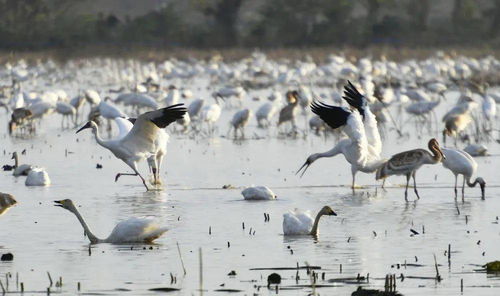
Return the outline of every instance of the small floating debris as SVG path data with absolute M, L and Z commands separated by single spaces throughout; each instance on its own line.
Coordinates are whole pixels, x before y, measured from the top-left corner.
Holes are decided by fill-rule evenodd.
M 96 165 L 96 169 L 102 169 L 103 168 L 102 164 L 97 163 Z
M 273 273 L 269 275 L 267 279 L 268 284 L 268 288 L 271 284 L 280 284 L 281 282 L 281 277 L 280 275 L 276 273 Z
M 500 273 L 500 261 L 494 261 L 486 263 L 483 267 L 485 267 L 487 273 Z
M 222 292 L 233 293 L 237 293 L 244 292 L 243 290 L 233 289 L 215 289 L 214 292 Z
M 321 266 L 297 266 L 295 267 L 276 267 L 258 268 L 250 268 L 249 270 L 289 270 L 316 270 L 321 269 Z
M 178 288 L 166 287 L 160 287 L 158 288 L 150 288 L 149 291 L 160 292 L 170 292 L 178 291 L 182 290 Z
M 350 295 L 353 296 L 403 296 L 403 295 L 397 292 L 390 292 L 382 291 L 374 289 L 364 289 L 361 287 L 357 287 L 359 288 Z
M 11 253 L 4 253 L 6 254 L 2 254 L 0 260 L 1 261 L 13 261 L 14 257 L 15 256 Z
M 230 184 L 225 184 L 227 185 L 223 185 L 222 188 L 223 189 L 235 189 L 235 187 L 234 186 Z
M 237 274 L 235 270 L 233 270 L 226 275 L 230 276 L 236 276 Z

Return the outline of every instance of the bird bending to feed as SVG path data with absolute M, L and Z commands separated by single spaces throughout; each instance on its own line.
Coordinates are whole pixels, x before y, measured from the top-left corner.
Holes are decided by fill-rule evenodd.
M 28 174 L 33 168 L 32 166 L 27 164 L 23 164 L 19 165 L 19 157 L 17 152 L 14 152 L 12 156 L 12 158 L 15 161 L 13 174 L 15 176 L 27 176 Z
M 105 239 L 101 239 L 95 236 L 91 231 L 71 199 L 63 199 L 65 200 L 54 201 L 55 206 L 61 207 L 73 213 L 77 217 L 90 241 L 92 244 L 99 243 L 110 243 L 114 244 L 131 243 L 151 243 L 168 230 L 166 227 L 161 227 L 150 218 L 131 218 L 117 224 L 109 236 Z
M 40 168 L 33 168 L 28 174 L 24 184 L 27 186 L 46 186 L 51 184 L 51 181 L 48 174 L 44 169 Z
M 135 173 L 118 173 L 115 178 L 115 183 L 121 175 L 135 176 L 139 176 L 144 186 L 149 190 L 145 180 L 138 171 L 137 167 L 137 163 L 141 160 L 158 155 L 158 151 L 163 149 L 159 146 L 163 146 L 166 140 L 160 130 L 179 119 L 186 113 L 186 109 L 182 103 L 164 108 L 144 113 L 137 118 L 131 130 L 124 136 L 118 139 L 108 140 L 103 140 L 98 133 L 98 125 L 91 120 L 76 132 L 77 133 L 87 128 L 91 128 L 96 139 L 97 143 L 111 151 L 115 156 L 127 164 Z M 156 168 L 155 177 L 159 178 L 160 165 L 163 155 L 162 153 L 161 157 L 155 157 L 147 161 L 151 167 Z
M 454 185 L 455 199 L 457 196 L 457 187 L 458 175 L 463 175 L 462 194 L 462 199 L 464 199 L 464 189 L 466 182 L 469 187 L 474 187 L 479 183 L 481 190 L 481 196 L 484 200 L 486 183 L 482 177 L 477 177 L 471 184 L 471 178 L 476 172 L 478 166 L 475 160 L 466 152 L 462 150 L 449 148 L 443 148 L 441 149 L 446 158 L 442 160 L 442 165 L 446 168 L 450 170 L 455 176 L 455 187 Z
M 329 215 L 338 216 L 329 206 L 324 206 L 317 214 L 315 218 L 313 219 L 310 211 L 303 212 L 298 209 L 293 210 L 288 212 L 283 215 L 283 231 L 284 235 L 309 235 L 318 236 L 318 227 L 320 218 L 324 215 Z
M 473 157 L 482 156 L 487 156 L 488 154 L 488 149 L 485 145 L 479 144 L 470 144 L 463 149 L 463 150 Z
M 6 212 L 9 208 L 17 203 L 13 195 L 5 193 L 1 193 L 0 191 L 0 216 Z
M 407 179 L 405 193 L 405 199 L 407 202 L 407 194 L 410 177 L 413 177 L 414 185 L 414 191 L 418 199 L 420 198 L 418 192 L 415 178 L 416 172 L 423 164 L 435 164 L 440 162 L 446 157 L 441 149 L 437 140 L 433 138 L 428 143 L 428 148 L 433 154 L 424 149 L 415 149 L 399 153 L 393 156 L 378 169 L 376 175 L 376 180 L 384 179 L 392 175 L 405 175 Z
M 352 184 L 351 188 L 355 189 L 355 176 L 358 171 L 369 173 L 375 172 L 385 161 L 380 156 L 382 145 L 375 117 L 371 112 L 366 103 L 366 98 L 358 92 L 352 84 L 345 87 L 344 98 L 355 110 L 351 110 L 340 107 L 332 106 L 319 102 L 313 102 L 311 105 L 311 110 L 330 126 L 334 129 L 342 127 L 344 132 L 348 137 L 341 140 L 331 150 L 321 153 L 316 153 L 309 156 L 304 164 L 298 169 L 297 174 L 302 171 L 301 178 L 309 166 L 319 158 L 335 156 L 339 154 L 343 154 L 347 161 L 351 164 L 352 180 Z
M 250 187 L 243 190 L 241 193 L 244 197 L 245 200 L 271 200 L 277 198 L 277 197 L 268 187 L 264 186 L 253 186 L 255 187 Z

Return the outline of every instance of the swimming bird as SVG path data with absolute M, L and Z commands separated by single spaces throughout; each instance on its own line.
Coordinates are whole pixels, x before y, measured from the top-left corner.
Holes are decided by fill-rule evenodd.
M 55 206 L 61 207 L 73 213 L 77 218 L 81 224 L 87 236 L 92 244 L 101 243 L 123 244 L 126 243 L 151 243 L 168 230 L 166 227 L 161 227 L 155 223 L 153 219 L 147 218 L 131 218 L 117 224 L 109 236 L 105 239 L 101 239 L 95 236 L 90 229 L 77 209 L 73 202 L 69 198 L 64 200 L 54 201 Z
M 40 168 L 33 168 L 28 174 L 24 184 L 27 186 L 47 186 L 51 184 L 51 181 L 48 174 L 44 169 Z
M 288 212 L 283 215 L 283 231 L 284 235 L 309 235 L 318 236 L 318 227 L 320 218 L 324 215 L 329 215 L 338 216 L 329 206 L 324 206 L 317 214 L 315 218 L 313 219 L 309 210 L 304 212 L 297 209 Z
M 145 180 L 137 170 L 137 164 L 140 160 L 157 155 L 160 146 L 165 145 L 166 139 L 162 138 L 162 133 L 158 131 L 164 128 L 173 122 L 181 118 L 186 113 L 186 109 L 182 103 L 175 105 L 141 114 L 136 120 L 131 130 L 124 137 L 114 140 L 102 140 L 98 133 L 98 125 L 91 120 L 76 132 L 77 133 L 87 128 L 91 128 L 98 143 L 99 144 L 109 150 L 118 158 L 127 164 L 135 173 L 118 173 L 115 178 L 115 183 L 121 175 L 139 176 L 147 190 L 149 190 Z M 147 162 L 156 169 L 155 179 L 159 177 L 159 173 L 161 158 L 156 157 Z
M 31 165 L 25 164 L 19 164 L 19 157 L 17 152 L 13 152 L 12 158 L 10 159 L 14 159 L 15 162 L 14 167 L 13 175 L 16 176 L 27 176 L 30 171 L 31 171 L 33 167 Z
M 482 198 L 484 199 L 486 183 L 482 177 L 478 177 L 471 183 L 472 176 L 476 173 L 478 165 L 471 155 L 466 152 L 462 150 L 449 148 L 443 148 L 441 149 L 446 158 L 442 160 L 442 166 L 450 170 L 455 176 L 455 187 L 454 185 L 455 199 L 457 196 L 457 187 L 458 175 L 463 175 L 462 194 L 462 201 L 464 198 L 464 189 L 466 182 L 469 187 L 474 187 L 478 184 L 480 185 Z
M 355 176 L 358 171 L 369 173 L 375 172 L 384 162 L 380 157 L 381 144 L 380 139 L 371 141 L 377 145 L 375 146 L 369 145 L 362 116 L 373 116 L 365 104 L 357 101 L 363 100 L 362 95 L 359 96 L 346 87 L 345 95 L 347 101 L 357 107 L 353 111 L 340 107 L 327 105 L 323 103 L 313 102 L 311 105 L 311 110 L 330 126 L 334 129 L 341 127 L 348 137 L 341 140 L 330 150 L 322 153 L 317 153 L 310 155 L 302 166 L 297 172 L 297 175 L 303 169 L 301 176 L 303 176 L 309 166 L 315 161 L 320 158 L 329 157 L 333 157 L 339 154 L 343 154 L 347 161 L 351 164 L 352 180 L 351 188 L 355 189 Z M 372 127 L 372 119 L 376 129 L 376 121 L 374 117 L 370 119 L 370 127 Z M 374 136 L 374 131 L 369 131 Z
M 245 200 L 271 200 L 276 198 L 277 197 L 268 187 L 264 186 L 255 186 L 253 187 L 249 187 L 243 190 L 241 193 L 244 197 Z
M 437 140 L 432 138 L 428 143 L 428 148 L 433 154 L 424 149 L 415 149 L 399 153 L 393 156 L 378 169 L 376 175 L 376 180 L 384 179 L 392 175 L 405 175 L 407 179 L 405 193 L 405 200 L 408 201 L 407 194 L 410 177 L 413 177 L 414 185 L 414 191 L 418 199 L 420 198 L 418 192 L 415 178 L 416 172 L 423 164 L 435 164 L 440 162 L 446 157 L 441 149 Z

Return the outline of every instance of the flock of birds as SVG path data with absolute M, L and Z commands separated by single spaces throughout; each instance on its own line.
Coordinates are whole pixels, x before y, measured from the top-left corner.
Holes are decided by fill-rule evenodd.
M 231 131 L 235 140 L 247 139 L 245 130 L 254 117 L 258 132 L 285 140 L 314 135 L 334 138 L 335 146 L 327 151 L 310 155 L 297 173 L 303 175 L 312 163 L 321 158 L 327 158 L 342 154 L 350 165 L 352 176 L 352 190 L 358 188 L 355 182 L 357 172 L 372 174 L 385 185 L 385 179 L 394 175 L 406 176 L 405 198 L 407 202 L 411 178 L 415 195 L 419 198 L 415 173 L 424 165 L 441 164 L 455 175 L 455 199 L 458 195 L 458 176 L 463 175 L 462 200 L 465 186 L 474 187 L 479 184 L 484 199 L 486 182 L 476 175 L 478 165 L 473 157 L 487 155 L 487 148 L 482 144 L 494 138 L 496 114 L 496 103 L 500 101 L 500 93 L 496 83 L 500 81 L 500 62 L 491 56 L 480 59 L 449 56 L 442 53 L 423 61 L 411 60 L 398 63 L 384 59 L 374 60 L 367 58 L 356 60 L 336 55 L 331 55 L 324 64 L 316 64 L 310 58 L 303 61 L 271 60 L 261 53 L 255 53 L 251 57 L 228 64 L 217 56 L 208 61 L 192 60 L 188 61 L 170 60 L 158 64 L 106 59 L 70 61 L 63 65 L 48 61 L 30 65 L 22 60 L 0 68 L 0 77 L 11 82 L 0 89 L 0 106 L 4 107 L 8 116 L 7 129 L 12 137 L 28 138 L 35 136 L 48 115 L 61 114 L 61 129 L 74 129 L 78 133 L 90 128 L 97 143 L 126 164 L 133 172 L 116 173 L 115 182 L 122 176 L 138 176 L 146 190 L 161 189 L 161 166 L 166 155 L 169 132 L 188 137 L 230 137 Z M 77 217 L 91 243 L 116 243 L 151 242 L 168 230 L 150 219 L 134 218 L 119 223 L 107 239 L 99 239 L 92 233 L 71 199 L 55 201 L 55 205 L 70 211 Z M 337 214 L 326 205 L 314 216 L 308 211 L 293 210 L 283 216 L 283 234 L 288 235 L 317 235 L 320 217 Z M 398 137 L 410 137 L 409 124 L 413 124 L 419 138 L 429 135 L 428 149 L 415 149 L 398 153 L 388 158 L 383 156 L 383 141 L 395 131 Z M 4 165 L 4 170 L 13 172 L 13 176 L 26 176 L 26 186 L 47 186 L 51 180 L 43 168 L 20 163 L 18 152 L 13 152 L 14 165 Z M 264 185 L 244 189 L 242 194 L 246 200 L 274 200 L 277 196 Z M 439 123 L 435 112 L 437 105 L 449 103 L 445 94 L 450 91 L 459 92 L 458 98 Z M 234 109 L 226 136 L 219 132 L 220 115 Z M 436 134 L 454 139 L 454 147 L 442 147 L 435 138 Z M 152 175 L 149 179 L 139 172 L 138 164 L 145 160 Z M 64 89 L 49 89 L 47 85 L 65 85 L 75 93 L 72 99 Z M 104 130 L 111 132 L 113 123 L 119 128 L 116 136 L 103 139 Z M 0 203 L 11 204 L 13 197 L 3 194 Z M 255 109 L 244 106 L 266 100 Z M 91 85 L 96 88 L 81 89 L 79 85 Z M 462 143 L 469 144 L 464 150 L 457 147 Z M 301 121 L 308 124 L 306 128 L 299 127 Z M 206 83 L 205 87 L 199 82 L 200 76 Z M 253 137 L 261 137 L 255 131 Z

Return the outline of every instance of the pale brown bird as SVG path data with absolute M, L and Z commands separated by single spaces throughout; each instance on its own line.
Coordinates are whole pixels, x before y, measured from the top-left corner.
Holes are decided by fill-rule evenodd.
M 386 178 L 392 175 L 405 175 L 407 180 L 405 191 L 405 199 L 407 202 L 407 194 L 410 177 L 413 177 L 414 185 L 414 191 L 418 199 L 420 198 L 417 189 L 415 177 L 416 172 L 423 164 L 435 164 L 441 162 L 445 157 L 441 149 L 437 140 L 433 138 L 428 143 L 428 148 L 433 154 L 424 149 L 415 149 L 399 153 L 393 156 L 383 165 L 377 170 L 376 177 L 377 180 L 384 179 L 384 184 Z

